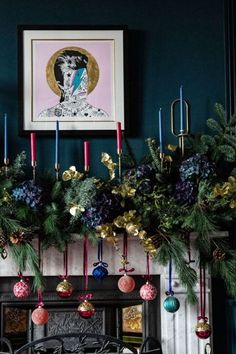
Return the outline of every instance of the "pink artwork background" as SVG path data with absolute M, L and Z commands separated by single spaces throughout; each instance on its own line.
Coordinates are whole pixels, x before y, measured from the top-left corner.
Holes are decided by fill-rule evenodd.
M 42 40 L 34 40 L 33 43 L 33 121 L 39 121 L 38 115 L 44 110 L 54 106 L 59 103 L 59 97 L 49 88 L 46 78 L 46 68 L 49 58 L 57 51 L 66 47 L 79 47 L 85 49 L 94 56 L 99 67 L 99 79 L 97 84 L 93 91 L 87 96 L 87 100 L 90 104 L 107 112 L 111 120 L 114 108 L 113 93 L 113 59 L 112 55 L 113 51 L 113 42 L 106 40 L 100 41 L 96 40 L 74 41 L 63 40 L 57 41 L 52 40 L 48 41 Z

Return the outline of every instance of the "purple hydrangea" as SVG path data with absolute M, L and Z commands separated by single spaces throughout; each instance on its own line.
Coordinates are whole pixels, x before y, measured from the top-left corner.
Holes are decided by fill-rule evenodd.
M 179 203 L 184 204 L 190 205 L 196 202 L 197 194 L 197 187 L 195 183 L 190 181 L 178 181 L 175 187 L 175 191 L 174 196 Z
M 144 180 L 143 180 L 139 186 L 138 185 L 137 192 L 138 192 L 142 194 L 148 194 L 152 193 L 154 185 L 153 181 L 149 180 L 151 179 L 146 179 Z
M 34 183 L 31 179 L 22 183 L 12 191 L 12 195 L 15 200 L 25 202 L 29 207 L 34 208 L 38 208 L 43 205 L 42 204 L 42 188 Z
M 214 175 L 215 169 L 214 164 L 210 162 L 209 161 L 206 155 L 198 153 L 183 161 L 180 167 L 179 171 L 181 180 L 184 181 L 189 180 L 193 180 L 197 178 L 201 178 L 205 179 L 212 175 Z
M 143 165 L 138 166 L 136 172 L 137 179 L 152 178 L 154 177 L 154 171 L 151 165 L 145 164 L 141 164 Z
M 85 211 L 82 215 L 82 220 L 86 225 L 88 227 L 96 228 L 96 226 L 101 225 L 105 223 L 113 221 L 113 220 L 121 211 L 121 209 L 120 200 L 118 196 L 113 194 L 109 191 L 103 191 L 103 192 L 99 194 L 91 207 L 85 210 Z

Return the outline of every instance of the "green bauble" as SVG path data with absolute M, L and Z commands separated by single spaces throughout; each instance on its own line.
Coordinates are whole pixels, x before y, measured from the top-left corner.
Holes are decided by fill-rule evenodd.
M 180 305 L 179 301 L 176 297 L 172 296 L 169 296 L 164 300 L 163 305 L 165 310 L 172 313 L 176 312 L 179 309 Z

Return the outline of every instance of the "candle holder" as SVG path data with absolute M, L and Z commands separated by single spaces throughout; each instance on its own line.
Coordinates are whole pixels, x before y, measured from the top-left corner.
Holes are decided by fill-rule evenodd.
M 122 150 L 120 149 L 121 150 L 117 150 L 118 158 L 118 174 L 120 182 L 122 181 Z
M 162 151 L 159 156 L 160 156 L 161 166 L 161 172 L 163 170 L 164 164 L 165 155 Z
M 84 172 L 86 177 L 88 177 L 89 169 L 89 165 L 84 165 Z
M 8 177 L 8 173 L 9 159 L 8 158 L 4 158 L 4 164 L 5 176 Z
M 55 169 L 56 177 L 56 181 L 60 180 L 59 179 L 60 164 L 59 163 L 55 163 Z
M 184 149 L 185 149 L 184 145 L 184 141 L 185 137 L 189 134 L 189 105 L 187 101 L 183 100 L 185 109 L 185 129 L 181 129 L 179 133 L 176 132 L 175 127 L 175 107 L 178 102 L 180 102 L 180 99 L 177 99 L 173 101 L 171 105 L 171 131 L 174 136 L 178 137 L 178 143 L 182 158 L 184 155 Z
M 37 162 L 34 160 L 31 161 L 32 171 L 33 177 L 33 181 L 35 184 L 36 176 L 36 170 Z

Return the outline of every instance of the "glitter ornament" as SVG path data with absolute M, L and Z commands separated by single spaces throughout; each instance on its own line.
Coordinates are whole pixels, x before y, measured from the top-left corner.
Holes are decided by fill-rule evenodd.
M 128 293 L 133 291 L 135 287 L 135 280 L 130 276 L 125 273 L 118 281 L 118 286 L 119 290 L 125 293 Z
M 85 319 L 87 319 L 91 317 L 96 311 L 93 305 L 89 301 L 85 299 L 78 307 L 78 311 L 80 316 Z
M 22 279 L 14 285 L 13 290 L 14 295 L 18 298 L 25 298 L 29 296 L 31 292 L 30 286 L 27 281 L 25 281 Z
M 179 300 L 175 297 L 175 296 L 171 295 L 169 296 L 164 300 L 163 305 L 164 309 L 168 312 L 173 313 L 177 311 L 178 311 L 178 310 L 180 306 Z
M 56 290 L 58 295 L 62 298 L 68 298 L 72 295 L 73 291 L 73 287 L 71 283 L 66 279 L 62 279 L 64 280 L 62 281 L 57 285 Z
M 197 324 L 195 328 L 195 332 L 198 338 L 202 339 L 206 339 L 210 337 L 211 333 L 211 326 L 208 324 L 206 319 L 200 319 Z
M 157 290 L 155 286 L 147 281 L 140 289 L 140 296 L 143 300 L 148 301 L 154 300 L 156 298 L 157 294 Z
M 43 325 L 47 323 L 49 319 L 49 314 L 47 310 L 40 306 L 37 307 L 32 313 L 32 317 L 31 315 L 32 320 L 35 325 Z
M 104 266 L 100 265 L 95 268 L 94 269 L 92 273 L 93 277 L 98 281 L 102 281 L 108 274 L 108 270 Z

